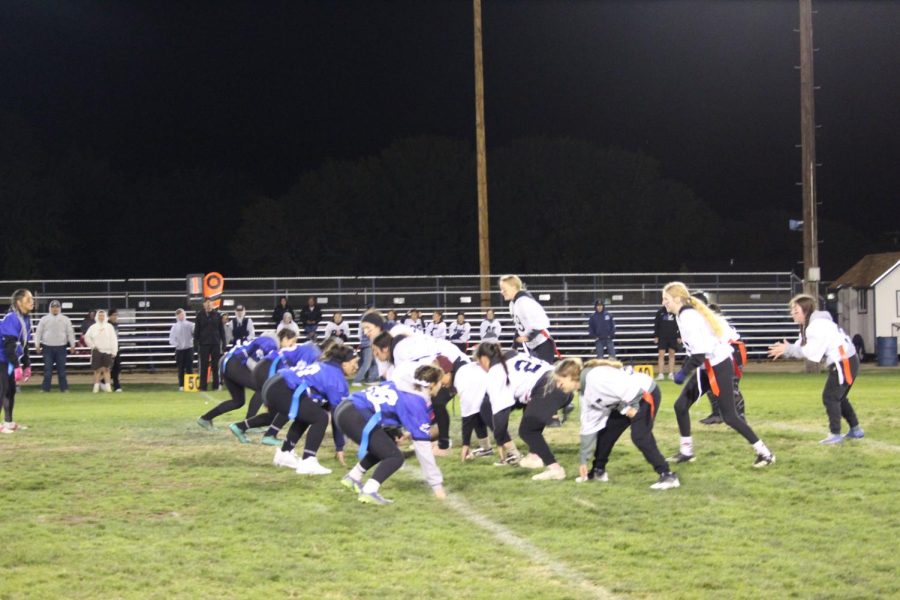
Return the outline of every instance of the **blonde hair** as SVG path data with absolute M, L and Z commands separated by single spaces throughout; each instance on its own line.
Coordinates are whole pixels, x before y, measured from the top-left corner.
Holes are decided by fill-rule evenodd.
M 513 287 L 517 290 L 522 290 L 523 286 L 522 280 L 516 275 L 504 275 L 499 278 L 498 284 L 505 284 L 509 285 Z
M 695 309 L 704 317 L 711 329 L 715 337 L 720 339 L 724 336 L 724 331 L 720 320 L 712 310 L 701 300 L 695 297 L 691 296 L 685 284 L 681 282 L 676 281 L 668 283 L 662 290 L 664 294 L 669 294 L 671 297 L 680 299 L 684 305 Z
M 556 386 L 556 380 L 566 378 L 578 380 L 580 378 L 583 366 L 580 358 L 574 357 L 561 359 L 555 364 L 552 373 L 552 377 L 548 379 L 545 387 L 547 392 L 551 390 Z
M 623 363 L 617 360 L 611 359 L 601 359 L 595 358 L 587 361 L 583 366 L 584 369 L 603 366 L 607 366 L 621 369 L 623 367 Z

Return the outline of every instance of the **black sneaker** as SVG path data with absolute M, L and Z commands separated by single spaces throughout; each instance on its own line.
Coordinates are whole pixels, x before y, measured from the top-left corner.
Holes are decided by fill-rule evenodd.
M 712 413 L 707 417 L 698 421 L 701 423 L 707 425 L 721 424 L 725 422 L 724 421 L 720 414 Z
M 693 454 L 689 455 L 685 455 L 680 452 L 673 456 L 669 458 L 668 457 L 668 461 L 676 463 L 681 463 L 694 462 L 696 458 Z
M 559 418 L 554 416 L 550 422 L 547 426 L 553 428 L 558 428 L 562 426 L 562 423 Z
M 662 490 L 680 487 L 680 482 L 676 473 L 671 472 L 661 474 L 657 482 L 651 485 L 651 489 L 655 489 Z
M 494 454 L 493 448 L 483 448 L 479 447 L 471 452 L 472 456 L 476 457 L 480 457 L 489 456 Z
M 776 461 L 775 455 L 771 453 L 766 455 L 759 454 L 754 462 L 752 466 L 755 468 L 762 468 L 772 464 Z

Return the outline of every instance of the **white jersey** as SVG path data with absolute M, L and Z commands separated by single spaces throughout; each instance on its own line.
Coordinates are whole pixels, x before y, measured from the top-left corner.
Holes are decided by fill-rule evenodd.
M 348 340 L 350 336 L 350 329 L 348 324 L 345 320 L 339 324 L 331 321 L 326 324 L 324 329 L 323 336 L 324 339 L 334 336 L 338 337 L 344 340 Z
M 469 342 L 471 329 L 471 324 L 467 322 L 460 323 L 455 320 L 448 328 L 448 340 L 456 344 L 466 344 Z
M 519 292 L 509 304 L 509 310 L 518 336 L 524 336 L 528 338 L 526 346 L 532 350 L 550 338 L 549 330 L 550 324 L 548 316 L 540 304 L 527 293 Z
M 484 371 L 479 363 L 471 362 L 460 367 L 455 374 L 453 385 L 459 395 L 461 415 L 464 418 L 479 412 L 487 390 L 488 373 Z
M 814 311 L 810 317 L 806 332 L 806 344 L 802 345 L 802 337 L 787 347 L 785 353 L 788 356 L 795 358 L 804 358 L 810 361 L 818 363 L 825 358 L 828 365 L 838 365 L 844 356 L 848 358 L 856 354 L 855 346 L 843 330 L 839 328 L 827 311 Z M 837 370 L 840 381 L 843 382 L 843 370 L 839 367 Z
M 440 322 L 429 321 L 425 327 L 425 335 L 438 339 L 446 339 L 448 330 L 446 323 L 442 321 Z
M 629 408 L 636 408 L 645 392 L 651 391 L 654 386 L 653 380 L 646 374 L 629 371 L 611 366 L 598 366 L 589 369 L 585 379 L 584 390 L 581 396 L 581 435 L 593 434 L 605 427 L 610 414 L 614 410 L 625 415 Z
M 486 319 L 480 323 L 480 340 L 482 341 L 499 343 L 499 339 L 502 332 L 502 324 L 496 319 L 490 321 Z
M 406 318 L 403 323 L 404 326 L 408 327 L 413 330 L 420 333 L 424 332 L 424 326 L 421 319 Z
M 705 317 L 698 310 L 688 307 L 683 307 L 676 318 L 686 352 L 690 355 L 702 355 L 714 366 L 732 357 L 732 348 L 723 334 L 722 338 L 716 337 Z M 725 331 L 731 330 L 730 325 Z
M 392 363 L 384 363 L 385 367 L 383 373 L 379 363 L 379 371 L 385 379 L 392 379 L 393 371 L 400 366 L 410 364 L 416 367 L 425 364 L 432 364 L 440 356 L 445 356 L 452 364 L 459 360 L 463 362 L 469 362 L 469 358 L 453 344 L 445 340 L 434 338 L 421 334 L 413 334 L 405 337 L 392 347 Z M 392 332 L 398 329 L 395 327 Z
M 498 363 L 491 366 L 488 372 L 487 392 L 489 396 L 493 415 L 514 405 L 516 401 L 522 404 L 527 404 L 530 400 L 533 389 L 542 376 L 553 369 L 551 365 L 533 356 L 522 353 L 516 353 L 505 360 L 506 370 L 503 364 Z

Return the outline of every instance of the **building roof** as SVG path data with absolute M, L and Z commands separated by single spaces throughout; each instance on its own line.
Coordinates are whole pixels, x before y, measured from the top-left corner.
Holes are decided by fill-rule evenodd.
M 845 287 L 864 288 L 872 287 L 877 281 L 900 264 L 900 251 L 866 255 L 852 267 L 839 277 L 835 279 L 831 286 L 833 288 Z

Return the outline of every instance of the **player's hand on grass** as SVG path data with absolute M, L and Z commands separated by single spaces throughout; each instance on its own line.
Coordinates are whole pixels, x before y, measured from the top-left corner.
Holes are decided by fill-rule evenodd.
M 439 486 L 435 488 L 434 489 L 434 493 L 435 497 L 439 500 L 445 500 L 446 498 L 446 493 L 443 487 L 444 486 Z
M 344 451 L 336 451 L 336 457 L 341 466 L 345 467 L 346 469 L 347 465 L 345 460 L 345 456 Z

